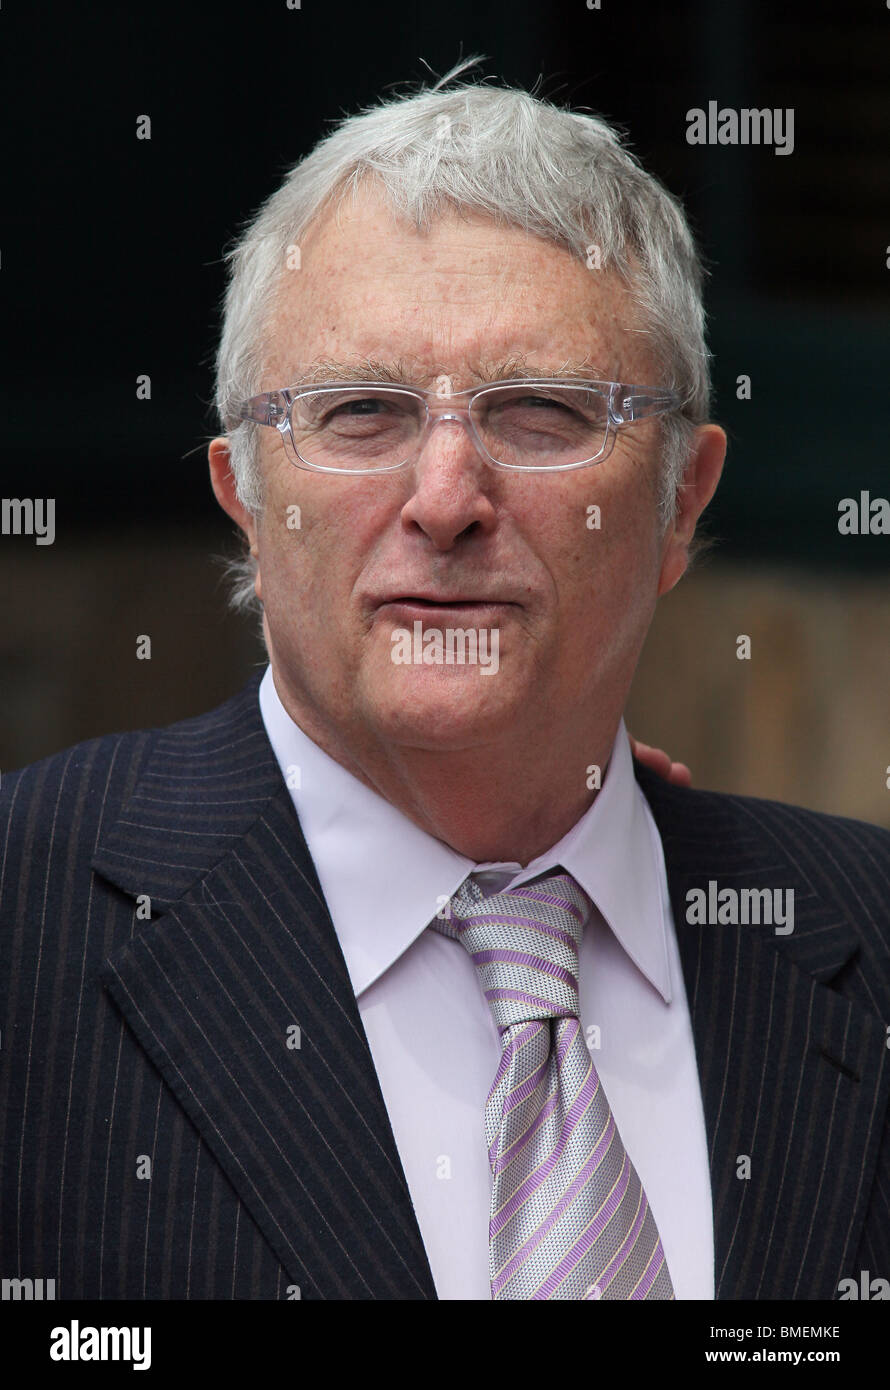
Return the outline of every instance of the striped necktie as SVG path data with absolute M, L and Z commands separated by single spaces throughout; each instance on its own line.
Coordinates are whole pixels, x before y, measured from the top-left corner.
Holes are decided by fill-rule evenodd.
M 582 1033 L 578 991 L 578 946 L 591 902 L 570 875 L 562 872 L 487 897 L 469 877 L 450 901 L 450 917 L 434 921 L 435 929 L 460 941 L 471 956 L 500 1035 L 502 1056 L 484 1111 L 492 1183 L 489 1252 L 492 1298 L 506 1300 L 673 1299 L 673 1289 L 659 1234 L 642 1185 L 626 1151 Z

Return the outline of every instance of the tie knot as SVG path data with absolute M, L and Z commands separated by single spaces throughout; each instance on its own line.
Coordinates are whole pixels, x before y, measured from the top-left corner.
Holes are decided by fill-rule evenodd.
M 564 872 L 488 896 L 469 878 L 451 899 L 449 919 L 434 923 L 436 929 L 459 940 L 473 960 L 495 1022 L 501 1031 L 515 1023 L 559 1017 L 579 1016 L 578 980 L 578 948 L 589 905 L 588 897 L 570 875 Z

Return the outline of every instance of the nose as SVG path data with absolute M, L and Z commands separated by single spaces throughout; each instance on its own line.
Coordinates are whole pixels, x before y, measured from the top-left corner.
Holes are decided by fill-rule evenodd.
M 431 415 L 420 441 L 411 471 L 414 482 L 412 494 L 402 509 L 402 523 L 408 528 L 417 527 L 430 539 L 438 550 L 449 550 L 461 536 L 477 528 L 482 532 L 489 532 L 496 525 L 496 513 L 487 489 L 491 486 L 495 470 L 490 468 L 474 437 L 467 409 L 449 408 Z M 436 431 L 440 423 L 449 426 L 446 431 Z
M 475 451 L 480 452 L 471 426 L 469 408 L 450 405 L 446 410 L 438 411 L 433 408 L 430 409 L 427 425 L 418 443 L 418 456 L 422 453 L 427 445 L 433 432 L 439 424 L 446 423 L 462 425 Z

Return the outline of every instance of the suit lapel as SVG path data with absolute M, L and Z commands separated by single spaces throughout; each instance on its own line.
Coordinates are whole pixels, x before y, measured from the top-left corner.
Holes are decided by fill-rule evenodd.
M 138 922 L 132 939 L 108 957 L 102 981 L 216 1158 L 303 1296 L 337 1299 L 436 1298 L 432 1279 L 379 1084 L 345 964 L 290 797 L 260 721 L 255 680 L 220 712 L 158 734 L 133 797 L 97 852 L 93 866 L 126 891 L 167 909 L 157 920 Z
M 858 951 L 858 936 L 821 883 L 796 832 L 804 822 L 795 808 L 671 788 L 637 765 L 637 775 L 652 808 L 664 848 L 672 904 L 694 1033 L 709 1150 L 714 1212 L 716 1297 L 726 1299 L 832 1299 L 840 1279 L 848 1274 L 859 1242 L 890 1093 L 890 1074 L 883 1022 L 829 986 Z M 721 887 L 794 889 L 794 932 L 777 936 L 772 926 L 690 924 L 686 919 L 689 889 L 707 889 L 712 880 Z

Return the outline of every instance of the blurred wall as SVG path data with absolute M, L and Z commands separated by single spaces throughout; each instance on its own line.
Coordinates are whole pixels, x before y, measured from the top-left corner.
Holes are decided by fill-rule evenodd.
M 797 803 L 815 809 L 890 825 L 890 699 L 890 588 L 883 577 L 820 576 L 807 570 L 722 564 L 713 560 L 691 574 L 661 601 L 636 675 L 627 716 L 629 729 L 647 742 L 659 744 L 690 765 L 696 785 Z M 742 636 L 750 637 L 750 659 L 738 659 Z

